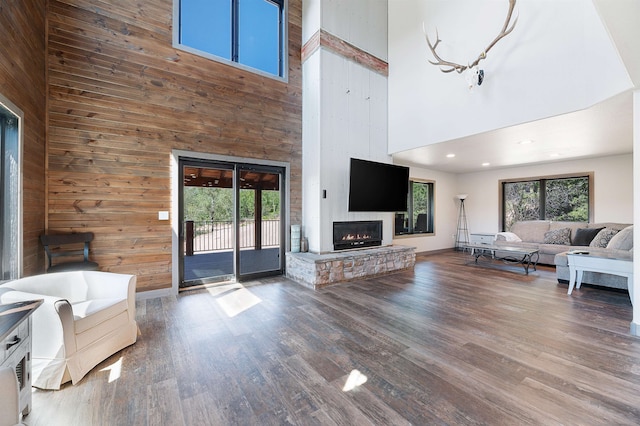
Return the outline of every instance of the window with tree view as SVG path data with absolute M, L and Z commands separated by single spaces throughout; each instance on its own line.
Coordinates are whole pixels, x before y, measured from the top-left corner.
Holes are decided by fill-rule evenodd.
M 522 181 L 501 181 L 503 230 L 509 230 L 516 221 L 532 220 L 571 221 L 589 222 L 590 216 L 592 174 L 584 174 L 586 175 L 539 178 Z
M 434 225 L 434 182 L 409 181 L 408 208 L 407 212 L 400 212 L 396 213 L 395 222 L 395 235 L 420 234 L 429 233 L 433 233 Z
M 177 44 L 204 56 L 210 55 L 268 73 L 282 78 L 285 58 L 284 51 L 284 0 L 176 0 L 179 22 L 177 37 Z
M 20 122 L 23 116 L 19 116 L 0 103 L 0 154 L 1 158 L 0 165 L 1 182 L 0 189 L 0 238 L 0 281 L 4 281 L 18 278 L 20 271 L 20 257 L 21 234 L 20 211 L 21 207 L 20 196 L 20 176 L 21 172 L 20 153 Z M 1 102 L 5 98 L 0 97 Z

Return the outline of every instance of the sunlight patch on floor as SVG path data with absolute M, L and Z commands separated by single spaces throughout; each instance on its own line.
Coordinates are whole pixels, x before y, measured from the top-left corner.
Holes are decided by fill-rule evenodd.
M 102 369 L 99 371 L 109 371 L 109 376 L 108 383 L 111 383 L 120 378 L 122 365 L 123 357 L 120 357 L 117 361 L 109 366 Z
M 348 377 L 344 387 L 343 386 L 343 391 L 346 392 L 350 391 L 363 384 L 367 382 L 367 377 L 358 370 L 354 368 L 351 372 Z
M 206 291 L 212 296 L 216 297 L 228 292 L 239 289 L 244 288 L 242 284 L 236 283 L 232 283 L 228 284 L 220 284 L 210 285 L 206 286 Z
M 256 305 L 260 303 L 261 299 L 256 296 L 243 286 L 237 283 L 235 284 L 212 287 L 207 289 L 210 294 L 216 297 L 216 302 L 229 318 L 232 318 Z

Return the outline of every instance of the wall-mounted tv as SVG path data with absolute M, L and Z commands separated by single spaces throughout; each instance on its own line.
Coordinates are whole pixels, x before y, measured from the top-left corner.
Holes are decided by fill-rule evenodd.
M 352 212 L 402 212 L 407 210 L 407 199 L 409 183 L 409 168 L 401 166 L 351 158 L 350 165 L 350 178 L 348 210 Z

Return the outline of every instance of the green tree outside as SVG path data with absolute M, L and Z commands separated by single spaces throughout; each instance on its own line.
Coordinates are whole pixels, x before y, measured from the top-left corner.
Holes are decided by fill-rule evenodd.
M 212 221 L 229 222 L 233 220 L 233 190 L 229 188 L 184 187 L 184 216 L 185 220 L 192 220 L 197 222 L 204 221 Z M 262 212 L 261 216 L 262 220 L 275 220 L 280 218 L 280 191 L 266 190 L 262 192 Z M 240 218 L 252 220 L 255 216 L 255 190 L 244 189 L 240 191 Z
M 589 179 L 585 176 L 575 178 L 543 179 L 530 181 L 505 183 L 503 187 L 504 191 L 504 209 L 505 229 L 510 229 L 513 224 L 518 221 L 543 219 L 557 221 L 574 221 L 587 222 L 589 218 Z

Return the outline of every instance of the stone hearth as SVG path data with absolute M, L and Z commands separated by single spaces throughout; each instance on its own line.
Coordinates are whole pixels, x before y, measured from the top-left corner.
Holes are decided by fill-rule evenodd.
M 414 268 L 415 262 L 415 248 L 404 246 L 386 246 L 373 248 L 328 253 L 324 254 L 306 253 L 286 253 L 286 276 L 291 279 L 305 286 L 316 289 L 329 285 L 355 279 L 375 276 L 397 271 Z

